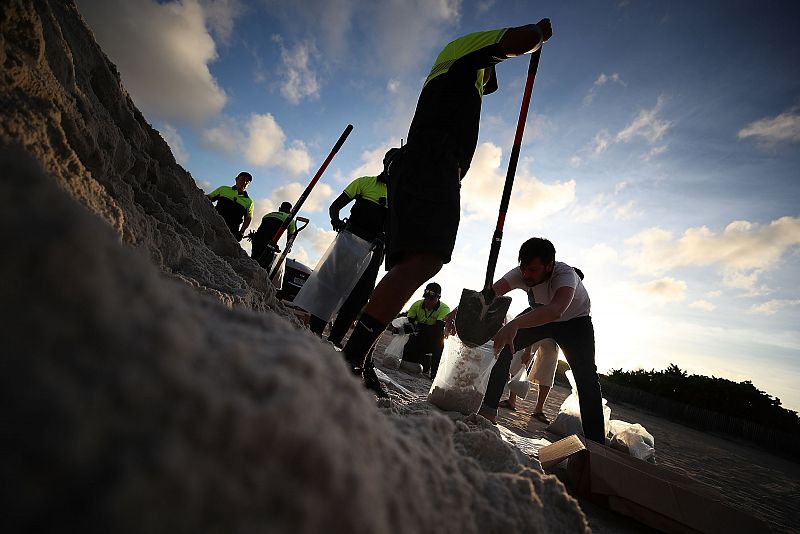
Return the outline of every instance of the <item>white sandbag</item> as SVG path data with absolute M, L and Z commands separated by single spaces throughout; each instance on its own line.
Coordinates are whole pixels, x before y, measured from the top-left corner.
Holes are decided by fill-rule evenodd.
M 655 459 L 654 438 L 642 425 L 637 423 L 633 424 L 618 420 L 614 420 L 610 422 L 609 428 L 610 446 L 627 453 L 636 458 L 647 461 L 651 463 L 655 463 Z
M 583 435 L 583 429 L 581 420 L 579 398 L 572 371 L 569 370 L 565 373 L 572 387 L 572 392 L 565 400 L 560 408 L 559 412 L 555 419 L 547 428 L 547 430 L 562 436 L 568 436 L 574 434 Z M 607 404 L 607 399 L 601 398 L 603 412 L 605 435 L 609 434 L 611 409 Z
M 335 314 L 369 265 L 372 255 L 372 244 L 344 229 L 336 237 L 318 263 L 310 277 L 305 282 L 295 298 L 293 304 L 326 321 L 330 321 L 331 317 Z
M 410 334 L 394 334 L 392 338 L 382 355 L 381 362 L 385 367 L 392 369 L 399 369 L 402 360 L 404 348 L 407 342 L 410 338 Z M 410 323 L 407 317 L 400 317 L 392 320 L 391 325 L 396 328 L 402 331 L 403 327 Z
M 508 383 L 509 391 L 513 393 L 521 399 L 525 399 L 529 391 L 531 385 L 528 379 L 527 367 L 521 366 L 517 372 Z
M 428 395 L 428 401 L 446 411 L 457 411 L 467 415 L 477 412 L 480 407 L 484 397 L 493 365 L 495 361 L 492 341 L 479 347 L 468 347 L 456 336 L 449 336 L 446 340 L 439 368 Z

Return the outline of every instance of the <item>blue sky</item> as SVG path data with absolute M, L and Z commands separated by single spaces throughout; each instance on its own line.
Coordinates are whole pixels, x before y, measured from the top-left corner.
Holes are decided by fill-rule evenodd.
M 663 368 L 671 362 L 693 372 L 753 382 L 793 409 L 800 409 L 800 195 L 800 41 L 793 26 L 800 13 L 797 2 L 658 2 L 654 1 L 554 2 L 426 0 L 369 1 L 78 0 L 78 7 L 106 53 L 118 67 L 127 91 L 203 190 L 230 183 L 241 169 L 252 172 L 257 221 L 284 200 L 295 201 L 348 122 L 356 127 L 301 212 L 313 221 L 294 246 L 293 256 L 313 267 L 333 237 L 326 207 L 354 177 L 379 173 L 382 154 L 406 136 L 421 85 L 437 53 L 449 41 L 468 32 L 518 25 L 551 17 L 555 35 L 544 47 L 534 91 L 497 276 L 513 267 L 520 242 L 534 235 L 551 238 L 560 260 L 583 268 L 592 301 L 599 369 Z M 462 221 L 453 261 L 434 279 L 443 285 L 443 300 L 455 306 L 463 287 L 480 289 L 522 93 L 528 58 L 514 58 L 497 65 L 500 90 L 484 100 L 479 147 L 462 187 Z M 513 312 L 526 306 L 523 293 L 514 297 Z

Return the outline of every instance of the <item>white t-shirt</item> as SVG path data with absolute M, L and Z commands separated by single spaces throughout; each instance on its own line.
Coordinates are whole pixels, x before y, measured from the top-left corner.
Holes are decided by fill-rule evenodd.
M 562 287 L 571 287 L 575 289 L 573 298 L 559 320 L 563 322 L 578 317 L 590 315 L 590 298 L 580 278 L 572 267 L 562 262 L 555 262 L 552 274 L 549 279 L 542 283 L 532 287 L 526 285 L 519 267 L 514 268 L 503 276 L 512 289 L 524 289 L 528 294 L 529 303 L 533 308 L 535 304 L 543 305 L 550 303 L 557 290 Z

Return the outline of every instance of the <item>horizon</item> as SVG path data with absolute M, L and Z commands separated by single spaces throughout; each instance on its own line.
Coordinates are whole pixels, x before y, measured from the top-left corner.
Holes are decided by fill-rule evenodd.
M 535 22 L 548 16 L 555 35 L 543 46 L 495 280 L 515 266 L 519 245 L 530 236 L 548 237 L 556 246 L 557 260 L 582 268 L 592 304 L 599 370 L 663 369 L 673 363 L 689 373 L 746 381 L 777 398 L 786 409 L 800 411 L 800 236 L 800 44 L 790 24 L 800 13 L 797 3 L 710 2 L 697 5 L 625 0 L 580 4 L 507 2 L 443 0 L 406 2 L 233 0 L 76 0 L 79 11 L 119 73 L 135 104 L 169 144 L 176 158 L 205 192 L 229 184 L 242 169 L 255 177 L 248 190 L 257 211 L 250 229 L 284 200 L 294 203 L 348 122 L 355 128 L 299 213 L 312 221 L 299 237 L 290 256 L 312 268 L 334 237 L 326 209 L 353 178 L 380 173 L 383 153 L 406 137 L 421 86 L 436 55 L 447 42 L 466 33 Z M 462 288 L 481 289 L 521 99 L 528 57 L 511 58 L 497 65 L 499 91 L 484 98 L 478 147 L 462 186 L 462 220 L 452 262 L 432 279 L 443 286 L 443 302 L 455 307 Z M 513 292 L 512 314 L 528 306 L 523 292 Z

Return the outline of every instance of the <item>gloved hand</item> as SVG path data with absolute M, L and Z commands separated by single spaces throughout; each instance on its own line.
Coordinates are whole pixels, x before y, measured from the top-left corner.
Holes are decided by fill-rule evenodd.
M 408 323 L 403 326 L 403 333 L 406 334 L 416 334 L 418 330 L 417 326 L 413 323 Z
M 238 231 L 234 233 L 234 237 L 236 238 L 237 242 L 242 242 L 240 241 L 244 238 L 243 233 L 244 232 Z
M 345 224 L 341 219 L 337 218 L 331 220 L 331 225 L 334 231 L 339 232 L 344 228 Z
M 553 33 L 550 19 L 545 18 L 536 23 L 536 25 L 543 37 L 543 42 L 548 40 L 551 38 Z

